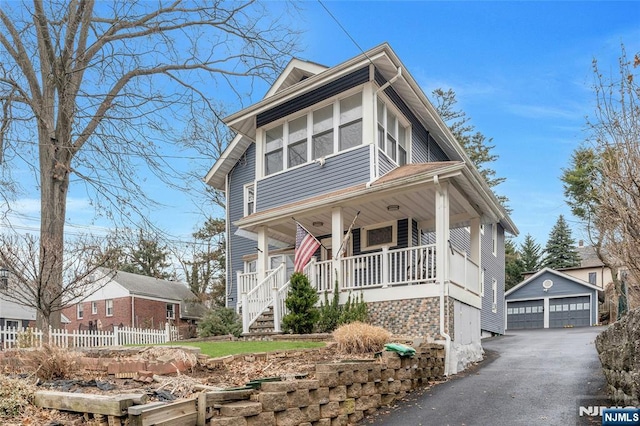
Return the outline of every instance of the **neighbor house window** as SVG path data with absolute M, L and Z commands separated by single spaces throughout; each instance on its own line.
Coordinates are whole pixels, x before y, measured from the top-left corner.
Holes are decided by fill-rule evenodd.
M 494 279 L 492 279 L 492 312 L 495 313 L 497 312 L 497 304 L 498 300 L 497 293 L 497 281 L 494 277 Z
M 252 183 L 244 186 L 244 201 L 245 199 L 244 208 L 244 215 L 247 216 L 255 212 L 255 185 Z
M 97 302 L 96 301 L 92 301 L 94 302 L 91 302 L 91 310 L 93 315 L 96 315 L 98 312 Z
M 17 320 L 6 320 L 5 322 L 6 328 L 13 329 L 18 329 L 20 326 L 20 322 Z
M 378 249 L 387 246 L 397 246 L 397 229 L 396 222 L 390 222 L 388 223 L 365 227 L 362 230 L 362 251 Z
M 105 301 L 106 316 L 113 316 L 113 300 L 111 299 L 109 299 Z
M 590 284 L 596 285 L 597 281 L 597 274 L 594 272 L 590 272 L 588 276 L 588 279 Z
M 264 155 L 265 161 L 264 176 L 304 164 L 333 154 L 338 151 L 346 150 L 362 145 L 363 131 L 363 122 L 362 91 L 341 99 L 337 99 L 326 105 L 266 130 L 264 134 Z
M 83 319 L 83 303 L 78 303 L 77 306 L 77 319 Z
M 407 145 L 408 134 L 407 125 L 403 124 L 397 113 L 385 103 L 382 99 L 378 98 L 377 107 L 378 147 L 390 158 L 399 165 L 404 165 L 407 161 Z
M 482 269 L 480 279 L 480 292 L 481 296 L 484 296 L 484 290 L 485 284 L 484 286 L 485 274 L 485 269 Z
M 166 308 L 167 315 L 166 318 L 169 319 L 174 319 L 175 317 L 175 305 L 170 303 L 167 303 Z

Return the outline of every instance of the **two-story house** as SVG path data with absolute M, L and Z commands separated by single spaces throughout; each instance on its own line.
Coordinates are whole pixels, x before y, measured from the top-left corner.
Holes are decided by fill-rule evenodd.
M 226 118 L 225 123 L 237 134 L 204 179 L 208 184 L 226 194 L 228 306 L 241 308 L 245 332 L 265 309 L 274 309 L 277 332 L 293 264 L 297 221 L 323 244 L 304 271 L 319 291 L 332 291 L 337 279 L 343 302 L 350 291 L 361 293 L 368 304 L 370 322 L 397 334 L 444 340 L 448 348 L 450 372 L 455 372 L 455 348 L 466 346 L 480 347 L 481 333 L 504 333 L 504 233 L 518 234 L 515 225 L 412 76 L 386 43 L 331 68 L 293 59 L 262 100 Z M 354 222 L 348 241 L 344 236 Z

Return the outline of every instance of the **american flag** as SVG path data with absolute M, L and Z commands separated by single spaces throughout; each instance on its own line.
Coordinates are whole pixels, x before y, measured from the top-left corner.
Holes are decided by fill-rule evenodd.
M 297 225 L 295 253 L 294 272 L 303 272 L 303 269 L 309 261 L 320 245 L 317 239 L 305 230 L 298 222 Z

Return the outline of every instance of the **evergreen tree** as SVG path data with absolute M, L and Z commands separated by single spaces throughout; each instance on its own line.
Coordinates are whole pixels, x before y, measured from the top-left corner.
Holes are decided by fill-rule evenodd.
M 298 334 L 307 334 L 313 332 L 315 326 L 319 319 L 319 312 L 315 305 L 318 301 L 319 297 L 316 290 L 311 286 L 307 276 L 298 272 L 291 274 L 289 292 L 285 304 L 290 313 L 283 317 L 283 327 L 284 331 Z
M 527 234 L 525 237 L 523 242 L 520 247 L 520 253 L 523 266 L 525 272 L 534 272 L 540 269 L 542 253 L 541 255 L 541 246 L 537 244 L 531 235 Z
M 575 242 L 572 237 L 570 229 L 562 214 L 556 223 L 550 233 L 548 241 L 545 250 L 545 256 L 543 266 L 555 269 L 568 268 L 580 265 L 580 256 L 575 246 Z
M 522 275 L 525 271 L 524 265 L 521 258 L 521 254 L 519 253 L 515 244 L 511 238 L 505 239 L 505 290 L 509 290 L 522 281 Z

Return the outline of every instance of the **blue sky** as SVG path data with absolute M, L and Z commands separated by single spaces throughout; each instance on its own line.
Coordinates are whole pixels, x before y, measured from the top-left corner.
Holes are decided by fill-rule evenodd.
M 452 88 L 457 94 L 460 109 L 465 111 L 478 131 L 493 139 L 494 151 L 499 157 L 493 166 L 499 176 L 507 179 L 496 191 L 509 198 L 513 219 L 521 233 L 518 242 L 529 232 L 540 245 L 545 245 L 549 232 L 560 214 L 564 214 L 573 228 L 573 236 L 580 239 L 581 231 L 565 204 L 560 176 L 563 168 L 567 166 L 572 152 L 584 139 L 585 118 L 593 109 L 591 61 L 597 57 L 605 71 L 615 72 L 621 42 L 625 44 L 628 52 L 640 52 L 640 2 L 554 2 L 550 1 L 530 2 L 385 2 L 327 1 L 323 3 L 360 47 L 348 37 L 320 3 L 308 1 L 301 4 L 302 19 L 295 19 L 301 31 L 299 57 L 332 67 L 381 43 L 388 42 L 429 97 L 434 88 Z M 194 199 L 149 180 L 148 188 L 166 207 L 148 212 L 152 221 L 177 239 L 186 239 L 202 222 L 202 199 Z M 67 230 L 104 233 L 108 225 L 94 218 L 92 207 L 81 192 L 70 192 Z M 39 205 L 36 192 L 19 199 L 13 207 L 21 216 L 11 218 L 14 224 L 32 230 L 38 225 Z M 267 84 L 257 85 L 252 97 L 243 102 L 244 106 L 261 99 L 268 88 Z M 267 2 L 268 9 L 281 10 L 286 3 Z M 182 161 L 184 167 L 190 167 L 195 159 L 187 158 Z M 209 167 L 213 162 L 202 158 L 199 165 Z M 224 216 L 221 210 L 213 210 L 213 215 Z M 182 152 L 177 154 L 192 157 L 192 153 Z M 241 108 L 232 104 L 229 111 Z

